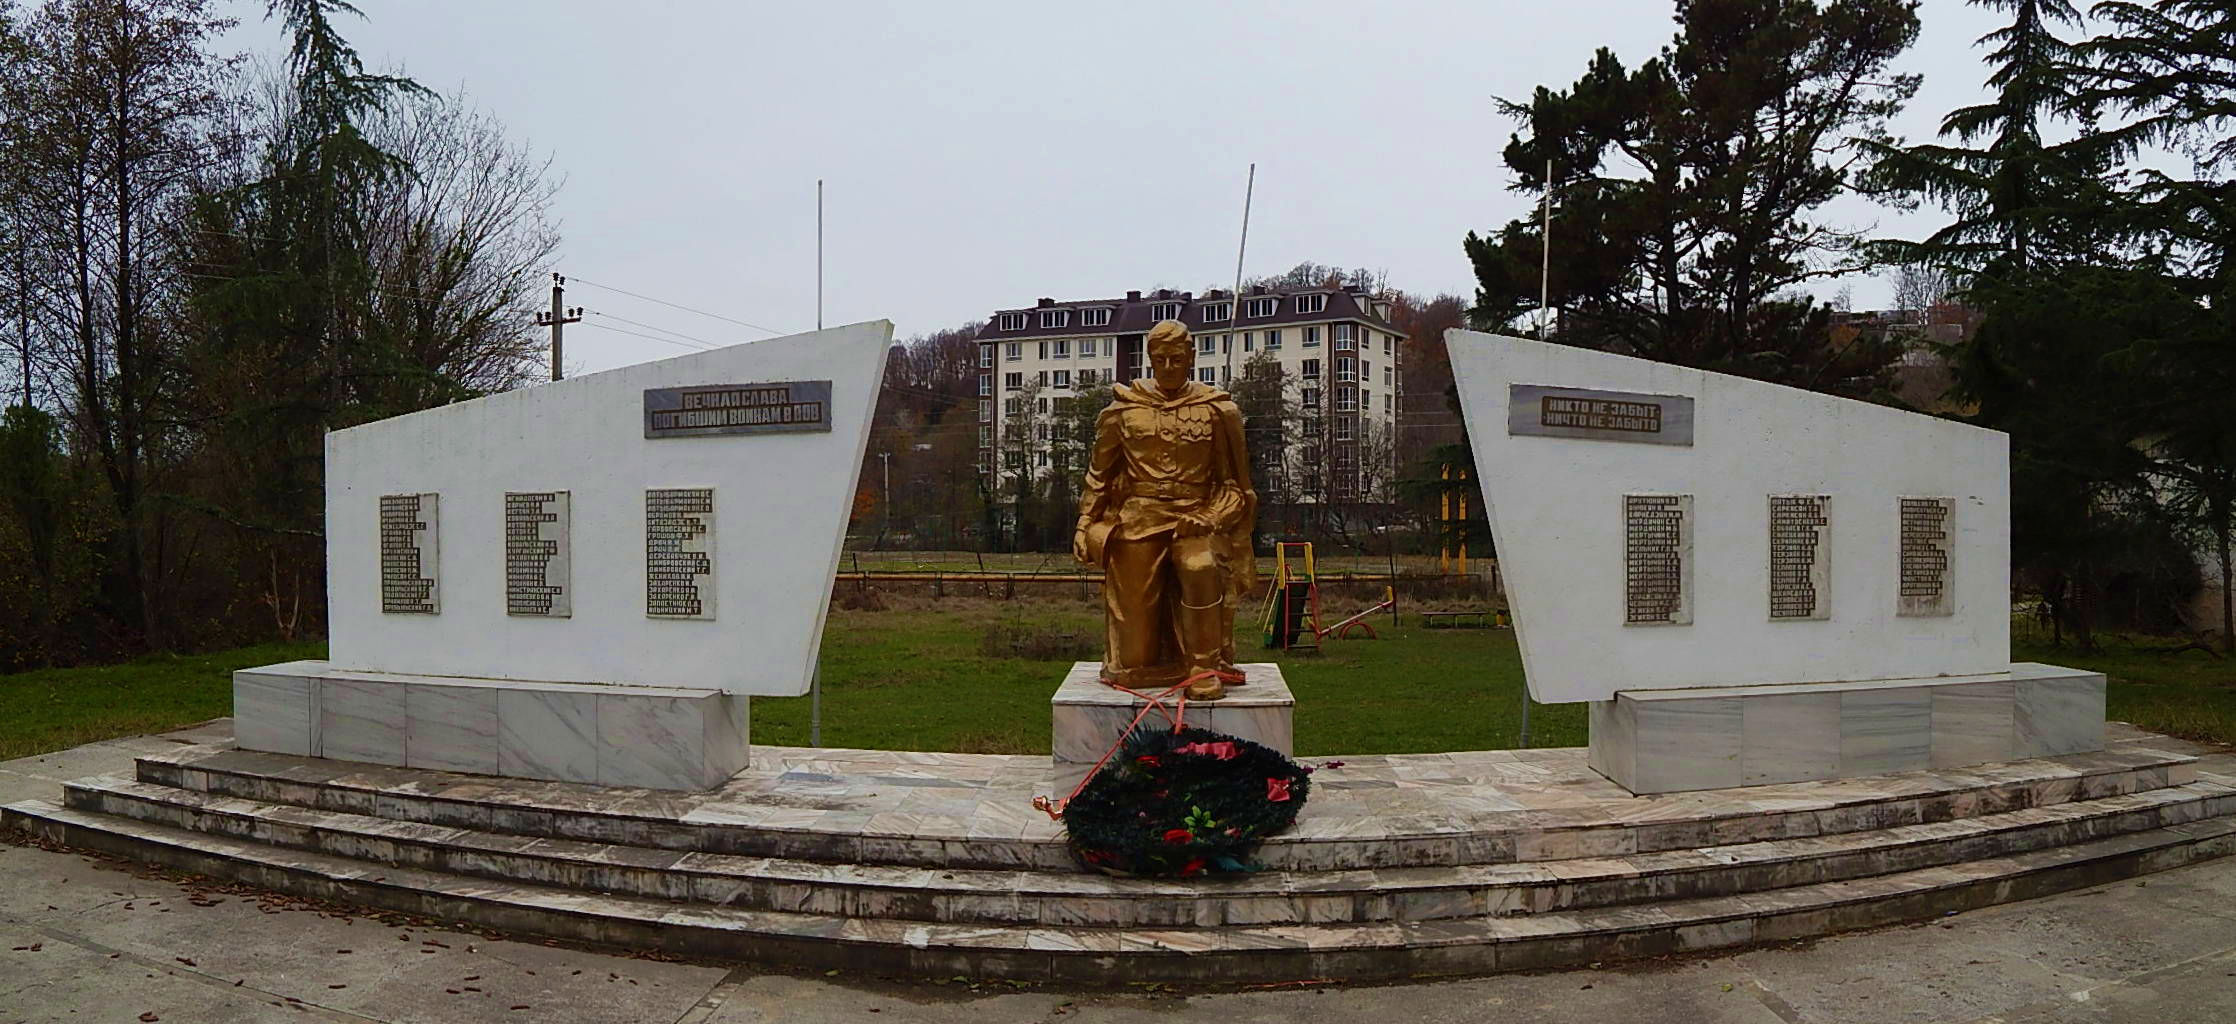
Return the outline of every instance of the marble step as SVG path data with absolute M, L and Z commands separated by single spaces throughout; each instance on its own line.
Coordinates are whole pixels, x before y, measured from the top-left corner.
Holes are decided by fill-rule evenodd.
M 1133 927 L 1365 923 L 1526 914 L 1671 899 L 1729 895 L 1876 875 L 2019 853 L 2236 813 L 2236 789 L 2215 781 L 1937 823 L 1849 834 L 1575 861 L 1310 872 L 1270 872 L 1187 881 L 1122 879 L 1081 871 L 1009 871 L 833 864 L 500 834 L 244 800 L 114 778 L 93 777 L 66 784 L 65 805 L 73 809 L 369 862 L 564 888 L 756 909 L 961 923 Z
M 989 795 L 967 829 L 857 809 L 844 794 L 862 791 L 839 777 L 787 790 L 779 777 L 734 780 L 734 788 L 696 796 L 473 776 L 202 747 L 139 758 L 136 772 L 141 781 L 227 796 L 489 832 L 808 861 L 983 869 L 1069 870 L 1075 865 L 1058 826 L 1030 810 L 1026 791 Z M 1587 806 L 1505 809 L 1386 820 L 1306 811 L 1288 832 L 1266 840 L 1258 859 L 1274 871 L 1327 871 L 1573 860 L 1870 831 L 2154 790 L 2196 781 L 2196 758 L 2144 748 L 2130 748 L 1961 769 L 1648 798 Z M 1455 804 L 1469 798 L 1464 787 L 1453 787 Z
M 0 808 L 0 822 L 66 846 L 93 849 L 299 895 L 631 950 L 899 974 L 1108 984 L 1110 979 L 1242 983 L 1318 979 L 1368 980 L 1547 968 L 1780 941 L 1918 919 L 2118 880 L 2236 852 L 2236 819 L 2221 817 L 1956 865 L 1748 894 L 1507 918 L 1481 917 L 1408 922 L 1141 929 L 962 924 L 741 909 L 505 883 L 275 847 L 27 800 Z

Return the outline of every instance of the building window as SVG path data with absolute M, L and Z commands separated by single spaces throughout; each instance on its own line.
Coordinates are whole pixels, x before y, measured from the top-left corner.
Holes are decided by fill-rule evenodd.
M 1345 323 L 1333 325 L 1334 347 L 1340 351 L 1349 351 L 1355 349 L 1354 325 Z
M 990 447 L 992 442 L 992 426 L 981 426 L 979 429 L 979 447 Z
M 1394 367 L 1385 363 L 1385 369 L 1383 378 L 1383 382 L 1386 387 L 1395 387 L 1394 372 Z
M 1321 402 L 1321 388 L 1302 388 L 1301 393 L 1301 404 L 1308 410 L 1317 410 Z
M 1069 358 L 1069 342 L 1065 340 L 1052 341 L 1053 351 L 1053 355 L 1058 358 Z
M 1282 340 L 1282 332 L 1279 328 L 1266 331 L 1265 348 L 1269 350 L 1275 350 L 1281 348 Z
M 1251 299 L 1244 304 L 1244 316 L 1253 318 L 1268 317 L 1276 315 L 1278 303 L 1278 298 L 1267 297 Z
M 1052 386 L 1058 388 L 1070 388 L 1070 372 L 1065 370 L 1053 371 L 1051 382 Z
M 1306 359 L 1301 362 L 1300 374 L 1303 379 L 1315 381 L 1321 377 L 1321 360 L 1316 359 Z
M 978 365 L 982 368 L 989 368 L 993 362 L 993 345 L 989 343 L 980 346 L 979 359 Z
M 1048 370 L 1036 371 L 1035 380 L 1036 387 L 1046 387 L 1048 384 Z
M 1326 309 L 1327 296 L 1323 294 L 1314 295 L 1299 295 L 1294 297 L 1294 311 L 1299 314 L 1309 314 L 1322 312 Z
M 1231 381 L 1231 367 L 1223 364 L 1220 368 L 1220 381 L 1223 386 Z
M 1175 302 L 1153 303 L 1150 308 L 1151 317 L 1152 321 L 1177 320 L 1181 317 L 1182 304 Z
M 1372 400 L 1371 391 L 1362 389 L 1360 407 L 1363 412 L 1372 412 Z
M 1046 422 L 1042 422 L 1035 425 L 1035 434 L 1036 440 L 1045 441 L 1049 440 L 1049 424 Z
M 982 398 L 978 403 L 979 419 L 980 423 L 990 423 L 993 418 L 993 404 L 990 398 Z
M 1387 414 L 1393 412 L 1393 397 L 1391 393 L 1386 391 L 1384 396 L 1383 411 Z
M 1348 418 L 1339 418 L 1335 419 L 1335 430 L 1334 439 L 1338 441 L 1354 441 L 1354 421 Z
M 1335 361 L 1335 372 L 1336 380 L 1340 382 L 1355 382 L 1357 378 L 1353 357 L 1347 356 L 1338 356 Z
M 1003 405 L 1005 418 L 1018 416 L 1023 408 L 1023 398 L 1012 396 L 1005 399 Z
M 1394 336 L 1385 334 L 1382 338 L 1383 346 L 1383 351 L 1386 356 L 1394 355 Z
M 1087 327 L 1107 326 L 1110 322 L 1112 317 L 1112 310 L 1108 308 L 1090 308 L 1082 311 L 1082 326 Z
M 1067 326 L 1069 319 L 1069 310 L 1057 310 L 1055 311 L 1044 311 L 1039 314 L 1039 327 L 1044 328 L 1058 328 Z
M 1307 326 L 1302 328 L 1303 334 L 1302 344 L 1307 347 L 1317 347 L 1320 343 L 1320 330 L 1318 326 Z
M 1081 369 L 1077 374 L 1079 386 L 1084 387 L 1091 386 L 1097 382 L 1097 371 L 1093 369 Z
M 1243 351 L 1247 353 L 1253 351 L 1255 336 L 1255 332 L 1244 332 L 1242 336 L 1243 338 Z
M 1049 453 L 1045 451 L 1036 453 L 1036 462 L 1039 467 L 1044 468 L 1049 465 Z
M 1082 357 L 1091 357 L 1096 355 L 1096 340 L 1091 338 L 1080 340 L 1078 347 L 1078 355 Z
M 1011 361 L 1020 360 L 1022 357 L 1022 342 L 1011 342 L 1005 344 L 1004 354 L 1004 358 Z
M 1004 375 L 1004 384 L 1005 390 L 1020 390 L 1023 386 L 1023 374 L 1019 372 L 1011 372 Z
M 978 393 L 982 396 L 990 395 L 992 374 L 981 374 L 978 379 L 979 383 Z
M 1216 374 L 1218 370 L 1214 367 L 1206 366 L 1198 369 L 1197 374 L 1198 380 L 1206 384 L 1214 383 L 1217 379 Z
M 1026 315 L 1022 313 L 1004 313 L 999 316 L 999 329 L 1003 331 L 1011 331 L 1024 329 L 1027 321 Z
M 1231 320 L 1232 303 L 1223 302 L 1203 304 L 1201 308 L 1203 321 L 1207 323 L 1214 322 L 1222 322 Z
M 1337 412 L 1348 413 L 1357 411 L 1357 391 L 1352 388 L 1338 388 L 1335 396 Z
M 1215 336 L 1206 334 L 1198 338 L 1198 354 L 1215 354 L 1217 340 Z
M 1045 397 L 1037 399 L 1037 411 L 1040 416 L 1045 417 L 1050 414 L 1050 400 Z

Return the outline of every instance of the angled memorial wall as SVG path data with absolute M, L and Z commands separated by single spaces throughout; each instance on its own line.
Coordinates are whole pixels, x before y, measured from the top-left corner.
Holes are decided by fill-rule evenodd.
M 1835 777 L 2101 747 L 2101 676 L 2009 662 L 2009 441 L 2004 434 L 1926 415 L 1741 378 L 1576 348 L 1463 330 L 1446 336 L 1531 696 L 1542 702 L 1593 702 L 1594 765 L 1639 792 Z
M 794 696 L 808 692 L 892 329 L 882 321 L 720 348 L 495 395 L 333 432 L 326 439 L 329 659 L 246 671 L 236 678 L 237 734 L 248 748 L 498 774 L 677 788 L 710 785 L 744 765 L 747 695 Z

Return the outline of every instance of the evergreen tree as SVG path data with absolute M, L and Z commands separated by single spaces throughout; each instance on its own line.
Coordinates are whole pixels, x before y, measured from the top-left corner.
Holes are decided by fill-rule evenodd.
M 1679 0 L 1675 40 L 1634 71 L 1602 49 L 1570 90 L 1539 88 L 1529 102 L 1502 104 L 1523 127 L 1504 152 L 1520 192 L 1557 194 L 1550 290 L 1560 341 L 1858 397 L 1884 391 L 1896 349 L 1875 339 L 1842 348 L 1829 344 L 1829 312 L 1800 294 L 1810 282 L 1858 268 L 1859 235 L 1815 219 L 1817 209 L 1847 188 L 1849 149 L 1858 137 L 1884 137 L 1886 121 L 1916 89 L 1916 77 L 1891 74 L 1888 65 L 1916 38 L 1918 23 L 1913 0 Z M 1497 329 L 1537 312 L 1544 244 L 1534 215 L 1465 243 L 1480 285 L 1471 318 L 1480 326 Z

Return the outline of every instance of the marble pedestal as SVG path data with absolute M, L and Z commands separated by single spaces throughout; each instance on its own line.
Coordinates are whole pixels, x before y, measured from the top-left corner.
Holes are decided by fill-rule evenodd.
M 1856 777 L 2097 751 L 2104 748 L 2105 678 L 2102 674 L 2033 663 L 2017 663 L 2007 673 L 1898 680 L 1619 692 L 1612 701 L 1591 701 L 1589 763 L 1597 772 L 1638 795 Z
M 1100 662 L 1076 662 L 1052 698 L 1052 756 L 1057 796 L 1069 794 L 1105 754 L 1146 701 L 1099 682 Z M 1238 664 L 1247 682 L 1240 686 L 1229 686 L 1224 697 L 1216 702 L 1190 702 L 1186 707 L 1185 724 L 1248 739 L 1293 756 L 1294 699 L 1277 663 Z M 1163 715 L 1151 710 L 1141 728 L 1170 728 Z
M 235 743 L 242 749 L 406 767 L 536 779 L 675 790 L 713 789 L 748 765 L 749 698 L 709 690 L 425 676 L 337 670 L 324 661 L 300 661 L 237 671 L 234 676 Z

